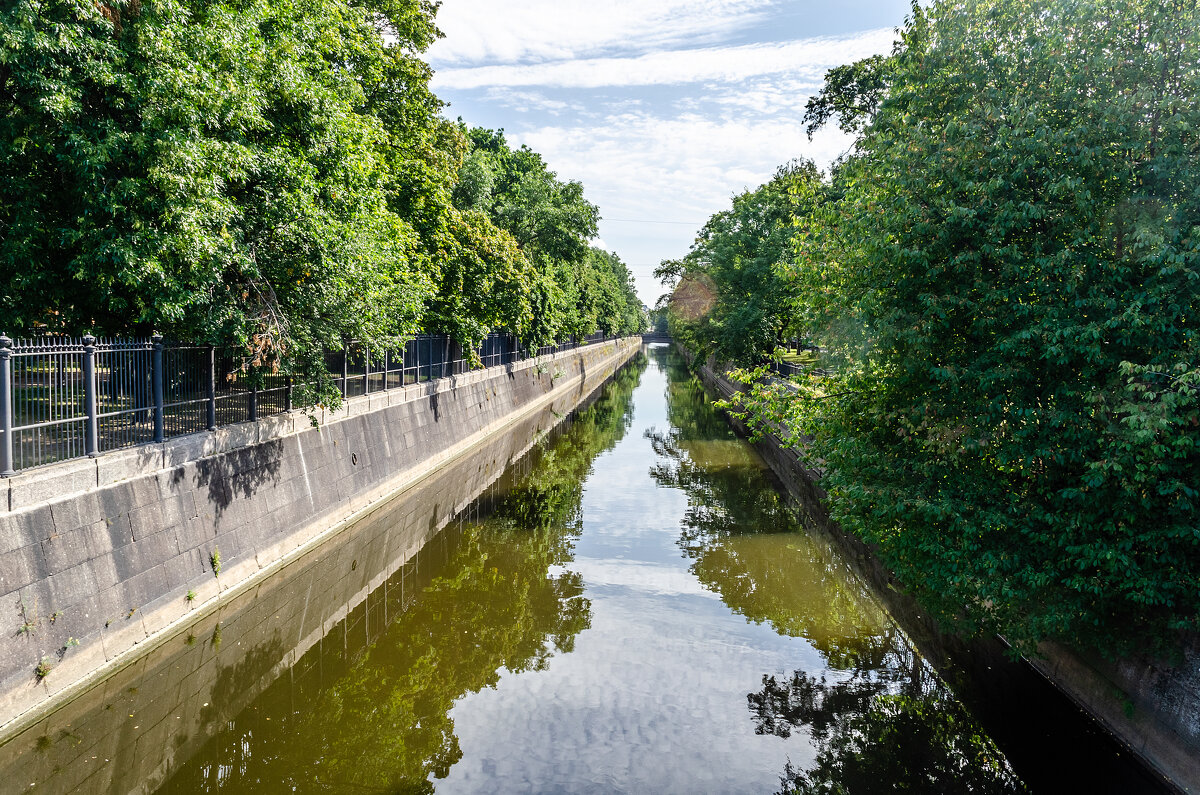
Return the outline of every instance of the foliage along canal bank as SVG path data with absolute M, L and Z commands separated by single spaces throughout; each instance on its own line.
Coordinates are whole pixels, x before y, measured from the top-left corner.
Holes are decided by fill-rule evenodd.
M 774 418 L 821 463 L 831 512 L 842 527 L 877 546 L 885 562 L 939 619 L 968 633 L 998 633 L 1026 652 L 1048 640 L 1111 655 L 1150 650 L 1168 653 L 1200 628 L 1200 195 L 1200 6 L 1167 1 L 988 0 L 916 6 L 890 54 L 832 70 L 808 109 L 814 126 L 834 121 L 857 137 L 827 176 L 801 163 L 712 217 L 688 255 L 659 269 L 680 281 L 670 309 L 672 335 L 698 354 L 752 368 L 781 353 L 783 339 L 820 350 L 803 378 L 765 383 L 743 399 L 751 414 Z
M 448 334 L 470 352 L 492 330 L 513 334 L 527 349 L 601 331 L 614 337 L 640 332 L 646 323 L 628 268 L 615 254 L 594 247 L 599 211 L 576 181 L 560 180 L 538 153 L 510 145 L 502 134 L 445 119 L 423 53 L 441 34 L 434 23 L 438 3 L 325 0 L 301 4 L 215 0 L 50 0 L 44 3 L 7 3 L 0 11 L 0 229 L 0 271 L 0 332 L 16 338 L 38 334 L 148 337 L 152 334 L 235 350 L 241 359 L 225 374 L 259 384 L 264 375 L 287 376 L 310 386 L 300 402 L 336 406 L 339 399 L 322 357 L 352 338 L 376 351 L 397 348 L 419 331 Z
M 1112 659 L 1053 643 L 1045 643 L 1021 658 L 1113 733 L 1125 746 L 1182 792 L 1200 793 L 1200 642 L 1192 637 L 1171 661 L 1139 654 Z M 807 526 L 823 531 L 864 580 L 871 583 L 891 614 L 899 618 L 919 648 L 931 660 L 982 654 L 991 661 L 984 678 L 1022 675 L 1011 669 L 1018 664 L 1001 638 L 964 638 L 950 633 L 905 590 L 902 583 L 883 564 L 875 548 L 841 529 L 830 517 L 826 503 L 828 497 L 820 485 L 820 475 L 792 445 L 782 442 L 769 423 L 760 423 L 754 431 L 758 449 L 792 497 Z M 749 388 L 711 360 L 701 365 L 681 349 L 703 382 L 725 402 Z M 753 430 L 733 414 L 728 419 L 744 434 Z
M 562 415 L 640 350 L 640 337 L 593 344 L 567 351 L 347 400 L 342 410 L 326 412 L 316 427 L 299 411 L 89 459 L 52 465 L 20 475 L 24 503 L 0 516 L 0 597 L 13 627 L 0 641 L 0 722 L 36 716 L 99 674 L 125 664 L 202 610 L 213 609 L 332 533 L 385 497 L 427 475 L 527 415 L 548 406 Z
M 1200 4 L 1167 0 L 948 1 L 914 5 L 890 52 L 832 69 L 806 109 L 809 133 L 834 123 L 854 140 L 826 175 L 810 163 L 792 162 L 708 221 L 689 253 L 658 268 L 674 289 L 665 307 L 672 336 L 698 356 L 743 368 L 736 410 L 751 426 L 772 431 L 820 476 L 831 520 L 872 549 L 900 584 L 946 629 L 970 637 L 999 635 L 1086 701 L 1134 746 L 1195 780 L 1200 717 L 1200 288 Z M 786 360 L 791 378 L 762 378 Z

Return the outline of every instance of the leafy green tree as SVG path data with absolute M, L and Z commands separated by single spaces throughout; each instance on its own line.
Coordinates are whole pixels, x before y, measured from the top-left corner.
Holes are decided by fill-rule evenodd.
M 632 274 L 617 254 L 592 247 L 589 251 L 584 264 L 586 293 L 596 320 L 591 324 L 581 323 L 577 333 L 586 334 L 594 330 L 617 336 L 641 332 L 648 325 L 648 318 L 637 294 Z
M 595 236 L 599 210 L 583 198 L 583 185 L 574 181 L 561 182 L 548 167 L 540 155 L 524 146 L 514 150 L 509 147 L 502 131 L 473 128 L 468 133 L 471 143 L 471 157 L 486 166 L 491 175 L 491 191 L 476 198 L 476 206 L 487 211 L 500 227 L 511 233 L 520 246 L 536 259 L 561 262 L 581 262 L 589 249 L 588 240 Z
M 483 213 L 498 227 L 508 233 L 522 253 L 527 269 L 525 303 L 531 308 L 523 326 L 516 330 L 528 343 L 541 344 L 581 332 L 578 314 L 578 273 L 590 252 L 588 241 L 597 234 L 598 209 L 584 199 L 582 186 L 577 182 L 561 182 L 547 166 L 541 156 L 526 147 L 510 149 L 502 131 L 473 128 L 466 132 L 471 149 L 464 163 L 463 174 L 452 195 L 457 207 Z M 590 333 L 592 326 L 581 333 Z
M 689 284 L 672 314 L 671 332 L 703 360 L 710 355 L 741 365 L 754 365 L 775 351 L 782 337 L 794 330 L 789 322 L 789 283 L 781 278 L 777 266 L 792 255 L 792 240 L 797 220 L 822 201 L 826 192 L 821 173 L 811 161 L 794 161 L 779 168 L 770 182 L 733 198 L 732 207 L 711 217 L 699 234 L 689 253 L 679 261 L 664 261 L 656 271 L 658 278 L 683 279 Z M 698 289 L 700 279 L 714 294 L 713 303 L 700 309 L 688 306 L 687 292 Z
M 0 327 L 16 334 L 38 327 L 61 332 L 149 333 L 232 346 L 252 370 L 286 370 L 317 386 L 311 400 L 337 402 L 321 353 L 355 337 L 378 349 L 394 345 L 420 328 L 448 332 L 469 348 L 491 330 L 505 329 L 538 344 L 600 327 L 628 328 L 620 271 L 586 270 L 597 214 L 576 182 L 559 182 L 534 151 L 508 149 L 501 133 L 466 129 L 439 116 L 443 103 L 429 90 L 430 69 L 420 55 L 438 37 L 429 0 L 315 0 L 306 3 L 218 0 L 17 1 L 0 10 L 0 221 L 5 227 L 0 259 L 11 276 L 0 289 Z M 595 276 L 593 294 L 577 296 L 583 275 Z
M 860 133 L 873 117 L 884 97 L 888 86 L 888 80 L 893 64 L 891 58 L 875 55 L 850 64 L 836 67 L 826 73 L 824 84 L 819 92 L 807 101 L 805 111 L 806 131 L 810 139 L 815 132 L 833 119 L 837 120 L 839 129 L 850 134 Z M 922 14 L 920 7 L 914 4 L 914 15 Z
M 656 333 L 661 334 L 665 334 L 669 332 L 668 323 L 668 315 L 665 307 L 661 308 L 656 307 L 649 312 L 649 327 Z
M 473 128 L 465 132 L 470 141 L 470 150 L 463 161 L 453 193 L 454 206 L 461 211 L 482 213 L 511 236 L 527 265 L 525 300 L 530 309 L 521 330 L 509 325 L 529 342 L 539 344 L 600 331 L 611 334 L 639 333 L 646 323 L 628 268 L 615 254 L 592 247 L 588 241 L 597 236 L 598 209 L 584 199 L 582 186 L 577 182 L 559 180 L 538 154 L 525 147 L 511 149 L 502 131 Z
M 1200 105 L 1200 14 L 1194 1 L 1099 2 L 982 0 L 968 3 L 938 2 L 906 27 L 891 61 L 885 96 L 835 179 L 846 197 L 818 214 L 797 239 L 797 255 L 783 270 L 795 293 L 794 311 L 840 362 L 831 378 L 805 379 L 787 390 L 760 386 L 747 401 L 760 416 L 784 421 L 823 464 L 834 515 L 844 526 L 877 545 L 886 563 L 939 616 L 968 630 L 999 632 L 1026 650 L 1047 637 L 1112 653 L 1170 647 L 1180 631 L 1200 629 L 1200 552 L 1196 473 L 1200 471 L 1200 352 L 1195 321 L 1200 315 Z
M 179 337 L 237 345 L 252 364 L 320 374 L 320 350 L 348 335 L 379 342 L 413 332 L 431 285 L 414 225 L 392 209 L 390 197 L 398 190 L 392 152 L 425 161 L 440 123 L 420 52 L 435 37 L 430 3 L 323 0 L 305 4 L 206 0 L 154 0 L 105 3 L 18 0 L 0 12 L 0 176 L 5 187 L 0 204 L 0 259 L 11 276 L 0 295 L 0 325 L 19 332 L 41 323 L 53 330 L 119 332 L 158 330 Z

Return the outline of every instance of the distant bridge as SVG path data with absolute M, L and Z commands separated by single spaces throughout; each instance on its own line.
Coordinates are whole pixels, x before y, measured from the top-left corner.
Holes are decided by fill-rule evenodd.
M 672 337 L 668 333 L 652 332 L 642 333 L 641 336 L 643 343 L 668 343 L 672 341 Z

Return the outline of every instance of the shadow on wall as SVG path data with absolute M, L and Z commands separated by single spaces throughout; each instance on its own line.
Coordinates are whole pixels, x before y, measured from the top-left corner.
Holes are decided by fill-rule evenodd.
M 218 517 L 228 508 L 235 496 L 250 498 L 266 485 L 274 486 L 278 483 L 284 445 L 281 440 L 273 440 L 250 447 L 239 449 L 224 455 L 196 461 L 196 487 L 207 488 L 209 501 Z M 179 484 L 186 476 L 187 467 L 179 467 L 172 475 L 172 483 Z

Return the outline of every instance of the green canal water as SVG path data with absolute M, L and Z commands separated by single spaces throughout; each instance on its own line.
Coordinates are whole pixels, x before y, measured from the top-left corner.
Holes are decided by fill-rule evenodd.
M 802 524 L 761 457 L 732 431 L 701 386 L 665 346 L 651 346 L 586 405 L 541 438 L 444 527 L 433 527 L 417 554 L 297 648 L 280 609 L 301 596 L 258 597 L 256 631 L 236 634 L 237 617 L 208 620 L 169 653 L 7 745 L 12 792 L 43 783 L 53 790 L 185 793 L 622 792 L 633 793 L 1156 792 L 1160 787 L 1102 732 L 1019 663 L 959 648 L 952 654 L 897 621 L 828 537 Z

